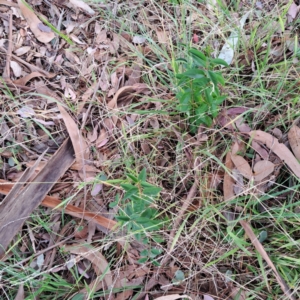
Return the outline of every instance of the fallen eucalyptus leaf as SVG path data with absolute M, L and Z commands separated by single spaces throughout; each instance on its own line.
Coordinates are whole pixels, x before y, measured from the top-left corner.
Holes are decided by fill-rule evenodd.
M 254 171 L 254 181 L 258 182 L 263 180 L 265 178 L 272 173 L 273 173 L 275 166 L 273 163 L 267 160 L 263 160 L 259 161 L 255 164 L 253 169 Z
M 278 139 L 273 136 L 272 135 L 262 131 L 258 130 L 256 131 L 252 131 L 248 133 L 247 133 L 251 138 L 264 144 L 280 158 L 294 173 L 294 174 L 300 178 L 300 164 L 290 150 L 283 144 L 278 142 Z

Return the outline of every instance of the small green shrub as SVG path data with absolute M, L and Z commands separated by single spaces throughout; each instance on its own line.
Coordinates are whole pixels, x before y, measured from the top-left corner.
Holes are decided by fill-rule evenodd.
M 226 62 L 220 59 L 215 59 L 207 57 L 201 52 L 191 47 L 188 52 L 188 59 L 178 59 L 177 62 L 182 62 L 185 70 L 184 72 L 176 75 L 178 92 L 177 92 L 176 97 L 179 102 L 177 109 L 186 115 L 190 125 L 190 129 L 192 133 L 196 133 L 198 129 L 199 125 L 203 124 L 207 126 L 211 126 L 213 120 L 218 114 L 220 104 L 225 100 L 226 96 L 221 96 L 218 84 L 224 85 L 225 82 L 221 72 L 214 71 L 214 68 L 219 65 L 228 66 Z
M 127 174 L 127 179 L 122 183 L 120 185 L 125 193 L 121 199 L 119 194 L 117 194 L 116 200 L 109 205 L 112 207 L 119 205 L 118 215 L 116 217 L 121 226 L 125 226 L 128 232 L 134 234 L 135 238 L 145 244 L 149 243 L 147 233 L 151 232 L 151 238 L 155 241 L 159 243 L 163 241 L 161 237 L 154 232 L 161 229 L 166 219 L 159 218 L 159 212 L 153 205 L 154 201 L 160 193 L 161 188 L 151 184 L 146 181 L 146 171 L 144 168 L 136 177 L 131 174 Z

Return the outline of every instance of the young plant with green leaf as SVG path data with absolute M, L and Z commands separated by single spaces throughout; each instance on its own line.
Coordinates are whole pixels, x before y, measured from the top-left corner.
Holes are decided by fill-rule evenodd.
M 119 194 L 118 194 L 115 201 L 109 205 L 113 207 L 119 204 L 119 210 L 116 218 L 119 222 L 121 226 L 125 226 L 128 232 L 129 233 L 133 233 L 136 239 L 146 244 L 149 243 L 147 233 L 152 233 L 151 238 L 155 241 L 160 243 L 164 240 L 157 234 L 154 233 L 162 228 L 166 220 L 159 218 L 159 212 L 154 206 L 153 208 L 154 201 L 158 196 L 161 190 L 161 188 L 151 184 L 146 181 L 146 170 L 145 168 L 136 176 L 127 173 L 127 180 L 119 185 L 124 189 L 124 194 L 121 199 Z
M 178 59 L 177 61 L 183 63 L 184 72 L 176 75 L 178 91 L 176 97 L 179 101 L 177 108 L 178 110 L 186 115 L 190 124 L 190 129 L 192 133 L 196 133 L 198 129 L 199 125 L 203 124 L 207 126 L 211 126 L 213 120 L 218 114 L 220 104 L 224 101 L 226 97 L 221 95 L 218 85 L 224 85 L 225 82 L 221 72 L 215 71 L 214 68 L 219 65 L 228 66 L 226 62 L 221 59 L 215 59 L 207 57 L 201 52 L 196 49 L 192 48 L 188 51 L 188 59 Z

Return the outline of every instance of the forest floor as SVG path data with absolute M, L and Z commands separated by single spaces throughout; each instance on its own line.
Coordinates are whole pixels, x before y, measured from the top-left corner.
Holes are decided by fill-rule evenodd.
M 300 299 L 300 194 L 298 199 L 300 168 L 300 130 L 297 126 L 300 114 L 298 16 L 300 5 L 297 1 L 213 0 L 209 1 L 181 0 L 158 1 L 56 0 L 0 0 L 0 194 L 2 202 L 0 206 L 0 299 L 58 299 L 173 300 L 181 298 L 195 300 Z M 197 49 L 204 60 L 223 59 L 229 66 L 212 66 L 210 71 L 223 75 L 222 85 L 214 84 L 225 97 L 212 123 L 207 118 L 209 111 L 197 116 L 206 120 L 194 127 L 189 115 L 179 107 L 180 79 L 190 58 L 191 48 Z M 191 90 L 199 76 L 189 72 Z

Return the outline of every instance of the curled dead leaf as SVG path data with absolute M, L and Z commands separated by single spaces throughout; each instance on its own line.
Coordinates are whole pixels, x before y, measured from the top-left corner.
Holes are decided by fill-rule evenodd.
M 79 8 L 88 13 L 92 15 L 96 14 L 95 13 L 95 12 L 88 4 L 83 1 L 79 0 L 69 0 L 70 4 L 76 8 Z
M 27 83 L 29 81 L 34 78 L 39 77 L 44 77 L 46 76 L 38 72 L 33 72 L 23 77 L 18 79 L 19 80 L 12 81 L 16 84 L 25 86 Z
M 39 29 L 41 22 L 32 9 L 24 0 L 18 0 L 18 4 L 23 16 L 26 20 L 31 30 L 37 39 L 42 43 L 49 43 L 55 36 L 53 32 L 45 32 L 40 29 Z
M 261 160 L 263 161 L 258 161 L 254 166 L 253 171 L 254 169 L 254 181 L 258 182 L 264 179 L 274 171 L 275 165 L 271 162 L 267 160 Z
M 289 143 L 295 156 L 299 161 L 300 159 L 300 128 L 294 124 L 288 133 L 288 137 Z
M 237 155 L 237 153 L 239 150 L 239 145 L 236 141 L 232 148 L 231 155 L 231 159 L 234 164 L 241 174 L 248 179 L 251 179 L 253 176 L 253 174 L 250 166 L 246 159 L 239 155 Z
M 64 246 L 64 249 L 74 254 L 78 254 L 91 261 L 91 262 L 94 266 L 95 271 L 98 276 L 104 274 L 104 279 L 107 284 L 108 288 L 112 286 L 112 277 L 108 262 L 107 262 L 106 258 L 102 255 L 98 249 L 91 247 L 84 246 L 78 245 L 67 245 L 69 246 Z
M 58 104 L 58 107 L 63 118 L 72 142 L 75 153 L 76 161 L 78 163 L 82 166 L 82 169 L 78 171 L 80 176 L 84 181 L 85 165 L 85 160 L 88 159 L 89 155 L 89 149 L 87 144 L 80 132 L 75 122 L 68 113 L 62 105 Z
M 251 138 L 264 144 L 280 158 L 294 173 L 296 176 L 300 177 L 300 165 L 299 163 L 292 153 L 284 144 L 280 143 L 279 143 L 278 139 L 273 136 L 272 135 L 262 131 L 258 130 L 256 131 L 252 131 L 248 133 Z
M 31 47 L 29 46 L 24 46 L 22 47 L 21 47 L 15 50 L 14 52 L 17 56 L 21 56 L 25 54 L 29 51 L 30 51 Z
M 252 148 L 265 160 L 268 160 L 269 156 L 269 153 L 263 148 L 255 141 L 253 140 L 251 144 Z
M 22 69 L 20 65 L 16 62 L 14 61 L 10 61 L 10 66 L 13 71 L 14 76 L 16 77 L 20 77 L 22 74 Z

